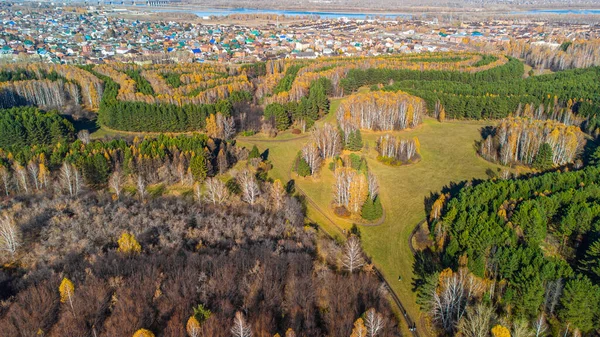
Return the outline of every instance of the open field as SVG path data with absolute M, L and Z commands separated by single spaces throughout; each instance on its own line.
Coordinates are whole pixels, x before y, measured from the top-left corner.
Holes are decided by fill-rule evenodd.
M 370 148 L 361 152 L 368 160 L 369 167 L 379 178 L 381 200 L 386 213 L 386 220 L 379 226 L 361 226 L 364 249 L 384 274 L 413 318 L 418 320 L 420 316 L 415 294 L 411 290 L 413 257 L 408 244 L 409 235 L 418 222 L 425 218 L 424 205 L 424 198 L 438 191 L 451 182 L 475 178 L 486 178 L 486 169 L 496 170 L 500 167 L 482 159 L 475 154 L 474 142 L 480 138 L 480 128 L 491 123 L 484 121 L 452 121 L 441 123 L 428 117 L 423 124 L 413 130 L 394 132 L 396 136 L 403 138 L 419 137 L 422 160 L 414 164 L 397 167 L 388 166 L 376 161 L 375 140 L 383 133 L 363 131 L 363 141 Z M 292 176 L 296 183 L 319 208 L 308 205 L 308 216 L 331 234 L 339 233 L 341 229 L 348 229 L 353 224 L 352 219 L 342 219 L 335 216 L 330 205 L 332 199 L 333 173 L 328 168 L 326 163 L 317 178 L 304 178 Z M 241 138 L 239 144 L 246 146 L 256 145 L 262 150 L 269 149 L 269 158 L 273 163 L 272 177 L 288 181 L 293 160 L 307 139 L 302 136 L 293 137 L 285 133 L 279 142 L 279 137 L 268 139 L 258 136 Z M 334 122 L 333 114 L 329 113 L 322 121 Z M 332 100 L 331 110 L 337 109 L 340 100 Z M 335 221 L 337 228 L 333 228 L 326 217 Z M 398 281 L 400 275 L 402 280 Z

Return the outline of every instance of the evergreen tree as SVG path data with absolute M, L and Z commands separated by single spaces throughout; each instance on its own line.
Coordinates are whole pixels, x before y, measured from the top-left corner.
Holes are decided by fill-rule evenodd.
M 371 221 L 378 219 L 383 215 L 383 210 L 378 196 L 373 201 L 371 197 L 368 197 L 363 205 L 361 214 L 363 219 Z
M 582 262 L 581 270 L 586 272 L 594 279 L 598 282 L 600 282 L 600 239 L 592 243 L 588 249 Z
M 248 156 L 249 159 L 259 158 L 260 157 L 260 153 L 256 145 L 254 145 L 251 150 Z
M 586 276 L 581 276 L 568 282 L 565 287 L 564 292 L 560 300 L 562 308 L 559 313 L 560 318 L 564 321 L 572 324 L 583 332 L 588 332 L 594 329 L 595 325 L 594 320 L 600 312 L 600 288 L 592 283 Z
M 300 155 L 299 155 L 296 160 L 296 170 L 297 174 L 303 177 L 305 177 L 311 175 L 311 170 L 309 165 L 304 158 Z
M 191 159 L 190 164 L 190 170 L 194 178 L 198 181 L 203 181 L 207 176 L 208 172 L 207 161 L 204 155 L 196 155 Z
M 538 154 L 536 156 L 532 165 L 535 169 L 542 170 L 546 170 L 550 169 L 554 166 L 553 159 L 553 151 L 551 145 L 547 143 L 543 143 L 540 147 Z

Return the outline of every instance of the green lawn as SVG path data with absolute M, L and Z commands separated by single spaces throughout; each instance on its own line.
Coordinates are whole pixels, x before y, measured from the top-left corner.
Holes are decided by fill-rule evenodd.
M 480 137 L 479 129 L 491 122 L 469 121 L 449 121 L 442 123 L 428 117 L 423 124 L 413 130 L 393 132 L 396 136 L 403 138 L 419 137 L 422 160 L 414 164 L 397 167 L 387 166 L 377 161 L 374 148 L 378 137 L 384 133 L 376 132 L 363 132 L 363 141 L 369 145 L 370 150 L 361 153 L 367 157 L 369 166 L 379 179 L 381 200 L 386 213 L 385 223 L 375 227 L 361 227 L 364 248 L 392 285 L 413 319 L 419 320 L 420 314 L 415 295 L 411 289 L 413 257 L 408 245 L 408 237 L 415 226 L 425 217 L 424 206 L 424 198 L 440 190 L 451 182 L 474 178 L 486 178 L 486 171 L 489 167 L 495 171 L 499 167 L 480 158 L 476 154 L 474 144 Z M 341 228 L 350 228 L 352 219 L 340 219 L 334 215 L 331 206 L 333 183 L 333 174 L 326 165 L 322 169 L 318 178 L 303 178 L 293 177 L 300 188 L 319 205 L 319 210 L 309 205 L 308 216 L 331 234 L 339 233 Z M 300 136 L 292 137 L 287 135 L 281 142 L 277 141 L 280 137 L 268 139 L 257 136 L 241 138 L 239 144 L 246 146 L 255 144 L 262 150 L 269 149 L 269 158 L 274 166 L 271 176 L 287 182 L 291 165 L 298 151 L 308 139 Z M 331 100 L 332 112 L 339 104 L 341 100 Z M 334 228 L 325 216 L 334 220 L 338 228 Z M 330 114 L 322 120 L 332 122 L 334 117 Z M 402 276 L 402 281 L 398 281 L 398 276 Z

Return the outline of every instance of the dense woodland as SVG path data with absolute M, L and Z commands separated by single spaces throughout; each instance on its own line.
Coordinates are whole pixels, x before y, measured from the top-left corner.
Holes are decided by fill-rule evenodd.
M 439 330 L 450 334 L 458 332 L 468 335 L 475 329 L 489 330 L 497 321 L 509 327 L 514 335 L 524 336 L 529 335 L 593 334 L 600 324 L 600 277 L 598 266 L 598 242 L 600 238 L 598 192 L 600 150 L 592 155 L 589 166 L 573 172 L 554 172 L 526 178 L 506 180 L 493 180 L 466 185 L 432 198 L 428 208 L 430 229 L 435 243 L 431 250 L 422 253 L 415 266 L 417 277 L 415 283 L 422 308 L 430 313 Z
M 115 200 L 107 194 L 91 192 L 74 198 L 34 196 L 15 200 L 5 205 L 9 216 L 1 219 L 2 226 L 17 226 L 21 240 L 14 254 L 22 263 L 0 270 L 2 306 L 0 312 L 2 336 L 131 336 L 141 329 L 147 329 L 157 336 L 226 336 L 241 325 L 255 336 L 283 335 L 290 330 L 299 335 L 351 336 L 356 321 L 360 329 L 374 329 L 374 336 L 398 336 L 395 321 L 374 275 L 359 269 L 365 262 L 361 258 L 352 260 L 354 264 L 346 264 L 350 248 L 338 247 L 326 240 L 317 246 L 315 231 L 303 227 L 302 207 L 295 198 L 286 197 L 279 211 L 261 206 L 221 206 L 173 198 L 156 198 L 145 203 L 126 197 Z

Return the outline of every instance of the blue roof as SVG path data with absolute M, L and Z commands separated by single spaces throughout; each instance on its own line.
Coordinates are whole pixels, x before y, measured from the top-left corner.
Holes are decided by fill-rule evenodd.
M 195 54 L 197 54 L 201 53 L 201 50 L 197 48 L 193 49 L 192 48 L 192 52 Z

